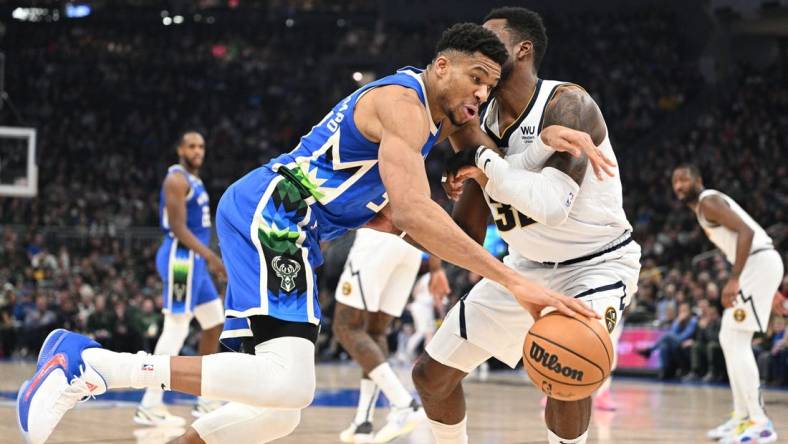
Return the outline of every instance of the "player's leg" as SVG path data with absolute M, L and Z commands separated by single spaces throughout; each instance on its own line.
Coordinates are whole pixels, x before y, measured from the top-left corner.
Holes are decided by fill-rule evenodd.
M 442 364 L 431 357 L 426 349 L 416 362 L 412 372 L 413 380 L 428 418 L 432 432 L 437 444 L 464 444 L 468 443 L 465 399 L 461 381 L 466 377 L 467 373 L 450 366 Z M 440 327 L 434 339 L 437 339 L 441 333 Z
M 231 402 L 198 418 L 184 437 L 197 436 L 203 441 L 186 440 L 182 442 L 204 442 L 208 443 L 241 442 L 268 442 L 285 436 L 294 430 L 300 419 L 300 408 L 277 408 L 258 406 Z M 286 322 L 266 316 L 254 316 L 249 320 L 255 338 L 245 340 L 244 352 L 253 353 L 256 357 L 282 364 L 289 359 L 288 347 L 299 347 L 305 343 L 309 344 L 312 356 L 302 353 L 294 365 L 299 361 L 308 371 L 300 373 L 296 370 L 293 376 L 293 381 L 302 381 L 314 391 L 314 344 L 317 334 L 317 327 L 311 324 Z
M 393 319 L 401 316 L 415 281 L 421 262 L 422 252 L 396 238 L 392 238 L 388 241 L 393 244 L 390 249 L 398 259 L 381 292 L 379 312 L 367 312 L 367 330 L 370 335 L 380 346 L 387 356 L 388 350 L 386 335 L 387 330 Z M 396 375 L 388 362 L 384 361 L 368 372 L 369 375 L 381 389 L 391 403 L 391 407 L 386 423 L 375 435 L 375 442 L 388 442 L 409 432 L 426 419 L 423 409 Z
M 340 440 L 344 442 L 370 442 L 373 437 L 372 421 L 379 391 L 379 387 L 369 376 L 369 372 L 385 361 L 386 356 L 378 343 L 371 337 L 366 328 L 366 312 L 337 301 L 335 305 L 333 324 L 333 333 L 339 342 L 356 362 L 362 367 L 362 377 L 360 385 L 359 401 L 356 414 L 353 421 L 349 427 L 340 433 Z
M 518 304 L 504 288 L 484 278 L 451 309 L 414 367 L 413 379 L 430 423 L 433 435 L 439 444 L 456 444 L 468 442 L 465 402 L 461 381 L 470 372 L 493 356 L 513 367 L 522 359 L 522 345 L 526 333 L 533 323 L 531 315 Z
M 193 309 L 194 315 L 198 322 L 201 328 L 200 338 L 198 348 L 198 353 L 202 356 L 212 354 L 218 352 L 219 339 L 224 323 L 224 311 L 222 302 L 214 285 L 206 270 L 202 275 L 201 284 L 198 288 L 200 296 L 197 301 L 197 305 Z M 222 403 L 218 401 L 212 401 L 199 397 L 192 411 L 192 416 L 198 417 L 220 407 Z
M 585 302 L 601 316 L 600 321 L 609 334 L 613 335 L 619 325 L 623 312 L 637 288 L 637 281 L 640 268 L 640 247 L 633 242 L 622 249 L 597 259 L 593 262 L 558 268 L 550 275 L 551 287 L 565 294 L 574 295 Z M 565 443 L 580 444 L 587 442 L 592 403 L 590 398 L 571 402 L 548 399 L 545 412 L 545 419 L 548 430 L 548 443 L 553 444 Z
M 160 247 L 157 253 L 156 264 L 163 286 L 163 304 L 164 320 L 161 333 L 154 350 L 154 354 L 159 355 L 175 356 L 179 354 L 188 335 L 190 322 L 192 318 L 191 305 L 193 298 L 193 285 L 189 275 L 193 275 L 195 262 L 193 254 L 187 249 L 179 245 L 177 239 L 167 237 Z M 159 388 L 151 388 L 146 390 L 134 416 L 134 422 L 141 425 L 162 426 L 181 426 L 185 424 L 184 419 L 170 413 L 163 403 L 163 391 Z
M 611 366 L 611 374 L 600 387 L 593 396 L 593 403 L 595 408 L 607 411 L 615 411 L 617 406 L 611 395 L 610 390 L 612 383 L 612 372 L 617 368 L 617 353 L 614 353 L 613 359 L 613 363 Z M 623 317 L 616 324 L 610 335 L 611 342 L 613 346 L 613 351 L 617 350 L 619 341 L 623 330 Z
M 134 416 L 134 422 L 141 425 L 164 426 L 181 426 L 185 424 L 185 420 L 170 413 L 163 404 L 163 390 L 157 386 L 146 390 Z M 170 313 L 165 313 L 162 331 L 154 350 L 155 355 L 177 356 L 179 353 L 189 332 L 189 325 L 192 318 L 191 314 L 183 313 L 176 314 Z
M 764 331 L 770 315 L 772 298 L 782 278 L 783 265 L 779 254 L 774 250 L 751 256 L 742 274 L 739 294 L 733 306 L 724 311 L 720 333 L 720 342 L 726 361 L 731 360 L 735 365 L 728 365 L 729 377 L 733 385 L 737 386 L 740 405 L 736 406 L 736 398 L 734 398 L 735 409 L 745 408 L 748 420 L 732 434 L 723 438 L 721 442 L 744 442 L 756 440 L 760 443 L 777 442 L 777 434 L 763 407 L 760 389 L 760 375 L 752 348 L 752 339 L 755 331 Z
M 270 324 L 278 327 L 261 329 L 282 333 L 258 342 L 255 356 L 242 353 L 224 353 L 199 357 L 177 357 L 110 352 L 84 336 L 62 330 L 54 331 L 45 342 L 35 376 L 21 386 L 17 402 L 18 420 L 23 433 L 33 442 L 44 442 L 65 413 L 83 398 L 100 394 L 111 388 L 160 388 L 166 390 L 175 390 L 212 399 L 232 401 L 257 407 L 300 409 L 311 403 L 315 388 L 314 367 L 314 344 L 320 312 L 314 302 L 317 296 L 314 285 L 313 261 L 319 263 L 319 250 L 315 250 L 316 236 L 311 233 L 265 230 L 262 224 L 274 220 L 269 211 L 295 211 L 299 218 L 293 222 L 297 230 L 308 224 L 309 210 L 302 201 L 290 201 L 299 194 L 290 188 L 273 193 L 275 187 L 283 182 L 278 176 L 272 180 L 247 180 L 265 189 L 262 199 L 244 203 L 243 213 L 235 207 L 227 209 L 228 201 L 238 197 L 231 186 L 223 197 L 217 215 L 217 230 L 229 276 L 229 285 L 239 293 L 228 292 L 228 308 L 244 310 L 249 306 L 264 307 L 271 297 L 279 297 L 278 289 L 286 286 L 305 295 L 308 311 L 294 313 L 303 316 L 304 322 L 284 321 L 268 316 L 257 322 L 245 317 L 236 319 L 246 324 L 244 336 L 258 335 L 256 324 Z M 279 252 L 273 248 L 282 248 L 293 253 L 271 259 L 268 255 Z M 280 266 L 276 274 L 266 268 L 269 261 Z M 255 237 L 249 238 L 251 222 Z M 269 250 L 257 248 L 262 241 Z M 250 440 L 257 442 L 263 440 L 250 435 Z M 289 259 L 289 269 L 282 263 Z M 240 198 L 250 199 L 250 195 L 244 194 Z

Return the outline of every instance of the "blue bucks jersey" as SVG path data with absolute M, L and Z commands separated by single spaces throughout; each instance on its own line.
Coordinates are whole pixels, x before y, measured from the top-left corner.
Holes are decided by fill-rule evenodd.
M 353 117 L 356 104 L 359 98 L 370 89 L 388 85 L 399 85 L 415 90 L 426 109 L 432 132 L 420 152 L 426 156 L 438 138 L 440 129 L 434 125 L 429 110 L 425 88 L 420 75 L 422 70 L 406 66 L 393 74 L 363 86 L 337 104 L 309 133 L 303 136 L 295 149 L 270 161 L 266 166 L 275 171 L 283 164 L 291 171 L 319 205 L 310 205 L 316 214 L 318 237 L 323 240 L 335 238 L 348 230 L 361 227 L 389 202 L 379 173 L 378 158 L 378 144 L 371 142 L 364 137 L 356 126 Z
M 190 187 L 189 192 L 186 198 L 186 224 L 188 229 L 205 245 L 209 245 L 211 240 L 211 218 L 209 200 L 208 194 L 201 180 L 187 171 L 180 164 L 169 166 L 167 175 L 174 174 L 182 174 L 187 178 Z M 160 192 L 160 213 L 161 227 L 165 235 L 165 240 L 173 237 L 169 224 L 166 208 L 166 201 L 163 186 Z

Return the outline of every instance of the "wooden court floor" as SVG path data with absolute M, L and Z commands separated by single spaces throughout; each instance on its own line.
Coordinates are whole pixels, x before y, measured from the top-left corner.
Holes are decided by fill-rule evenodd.
M 613 392 L 620 408 L 615 412 L 594 411 L 589 442 L 596 443 L 705 443 L 705 430 L 724 420 L 730 409 L 730 394 L 726 387 L 696 386 L 653 383 L 640 380 L 618 378 L 613 382 Z M 470 380 L 465 383 L 468 409 L 469 438 L 472 443 L 546 443 L 539 392 L 527 383 L 520 372 L 492 373 L 487 381 Z M 135 400 L 140 398 L 141 392 L 118 392 L 117 398 L 88 401 L 66 415 L 50 439 L 51 443 L 162 443 L 179 430 L 162 430 L 135 426 L 132 421 Z M 338 434 L 352 419 L 357 396 L 358 370 L 351 365 L 318 365 L 318 391 L 314 404 L 303 412 L 301 426 L 291 435 L 277 443 L 339 443 Z M 22 443 L 17 427 L 12 397 L 22 380 L 31 374 L 32 364 L 0 362 L 0 443 Z M 782 441 L 788 443 L 788 390 L 766 390 L 764 396 L 768 413 L 775 422 Z M 408 436 L 398 439 L 395 443 L 432 443 L 429 427 L 424 423 Z M 188 417 L 191 399 L 181 397 L 170 408 L 174 413 Z M 376 416 L 376 428 L 383 425 L 388 408 L 379 407 Z M 399 372 L 407 378 L 407 368 Z

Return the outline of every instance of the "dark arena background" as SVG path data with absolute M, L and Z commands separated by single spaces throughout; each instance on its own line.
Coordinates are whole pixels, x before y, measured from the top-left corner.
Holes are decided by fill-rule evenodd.
M 440 33 L 456 22 L 480 22 L 493 7 L 522 5 L 542 15 L 550 41 L 538 77 L 576 82 L 592 96 L 603 113 L 618 162 L 625 211 L 642 254 L 638 290 L 624 315 L 612 385 L 604 406 L 593 409 L 588 443 L 712 443 L 705 433 L 726 420 L 732 408 L 728 369 L 718 338 L 724 309 L 722 297 L 732 266 L 704 234 L 693 213 L 674 196 L 672 170 L 682 162 L 698 165 L 706 186 L 726 193 L 766 230 L 784 263 L 788 261 L 788 0 L 569 1 L 297 0 L 45 1 L 0 2 L 0 375 L 0 443 L 22 443 L 15 407 L 19 386 L 34 372 L 40 347 L 51 330 L 63 328 L 90 336 L 107 349 L 120 352 L 154 351 L 163 323 L 163 286 L 155 260 L 162 237 L 158 201 L 168 166 L 179 162 L 175 147 L 186 129 L 203 134 L 206 156 L 199 174 L 210 197 L 211 215 L 228 185 L 290 149 L 341 99 L 363 85 L 408 65 L 423 67 L 431 62 Z M 335 294 L 355 234 L 320 243 L 326 261 L 316 273 L 323 315 L 316 344 L 317 392 L 295 431 L 277 443 L 336 443 L 357 409 L 360 371 L 333 333 Z M 541 395 L 520 365 L 513 370 L 493 357 L 465 379 L 469 440 L 474 443 L 547 443 Z M 168 391 L 163 400 L 171 413 L 188 419 L 184 427 L 147 427 L 133 421 L 142 390 L 112 390 L 66 413 L 48 443 L 168 442 L 188 428 L 195 397 Z M 788 440 L 788 278 L 783 277 L 764 328 L 752 340 L 763 404 L 780 440 Z M 425 346 L 411 312 L 415 299 L 385 332 L 390 365 L 415 397 L 411 369 Z M 444 262 L 451 292 L 432 308 L 437 327 L 449 309 L 480 280 L 480 276 Z M 442 141 L 425 160 L 433 198 L 450 214 L 453 206 L 440 184 L 451 145 Z M 426 419 L 392 443 L 432 443 L 434 439 Z M 486 248 L 501 259 L 508 250 L 490 216 Z M 193 322 L 180 354 L 199 355 L 200 325 Z M 388 401 L 380 395 L 374 428 L 385 425 Z M 224 296 L 226 280 L 217 279 L 218 292 Z M 221 254 L 215 234 L 209 248 Z

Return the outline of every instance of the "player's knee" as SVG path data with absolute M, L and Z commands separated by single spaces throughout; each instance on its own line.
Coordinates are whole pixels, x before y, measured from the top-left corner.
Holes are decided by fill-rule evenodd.
M 441 367 L 450 370 L 449 368 L 439 364 L 425 353 L 423 353 L 416 362 L 412 371 L 412 379 L 419 394 L 422 398 L 444 399 L 452 393 L 461 379 L 456 377 L 449 371 L 442 371 Z
M 365 327 L 365 322 L 363 314 L 363 311 L 357 309 L 337 302 L 333 321 L 332 330 L 336 336 L 344 335 L 351 332 L 363 331 Z
M 270 378 L 262 388 L 266 391 L 265 396 L 261 396 L 260 407 L 273 407 L 289 409 L 302 409 L 308 407 L 313 400 L 316 387 L 315 382 L 314 372 L 310 375 L 303 372 L 292 369 L 282 374 L 280 378 Z

